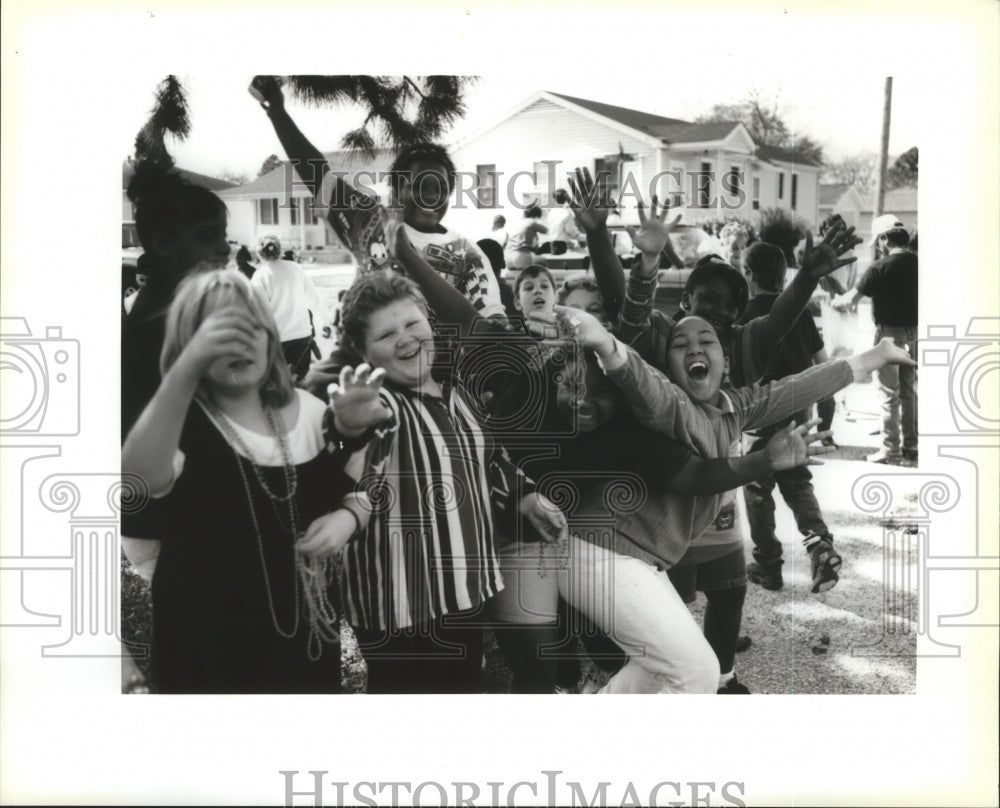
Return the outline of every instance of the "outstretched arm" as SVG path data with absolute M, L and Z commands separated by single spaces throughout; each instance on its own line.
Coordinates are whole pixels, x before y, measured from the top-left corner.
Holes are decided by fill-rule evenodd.
M 157 391 L 128 434 L 122 449 L 122 468 L 143 478 L 152 494 L 162 494 L 170 488 L 174 478 L 174 461 L 187 413 L 201 379 L 217 359 L 242 359 L 253 356 L 256 337 L 256 328 L 248 311 L 239 307 L 228 307 L 215 312 L 205 319 L 174 363 L 165 374 Z
M 777 422 L 814 403 L 829 396 L 851 383 L 865 381 L 871 372 L 889 364 L 916 366 L 907 352 L 888 339 L 883 339 L 877 346 L 842 360 L 833 360 L 765 385 L 756 385 L 731 391 L 745 420 L 740 429 L 745 431 Z
M 625 285 L 623 268 L 614 248 L 612 240 L 606 224 L 612 205 L 607 192 L 596 186 L 587 168 L 577 168 L 574 173 L 576 179 L 568 178 L 572 194 L 571 206 L 577 223 L 586 235 L 587 246 L 595 279 L 604 300 L 604 307 L 611 323 L 617 319 L 625 293 Z
M 834 451 L 833 446 L 815 446 L 809 445 L 829 437 L 829 432 L 808 432 L 812 427 L 819 423 L 817 419 L 798 426 L 793 422 L 770 438 L 763 450 L 752 452 L 740 457 L 704 459 L 694 455 L 668 485 L 671 491 L 698 496 L 715 494 L 740 487 L 772 472 L 804 465 L 818 465 L 823 461 L 813 460 L 815 456 Z
M 554 314 L 530 313 L 527 320 L 528 330 L 544 339 L 559 340 L 575 339 L 584 347 L 594 351 L 607 375 L 623 393 L 637 421 L 648 428 L 678 440 L 691 441 L 691 435 L 686 420 L 695 409 L 688 405 L 687 395 L 656 369 L 642 360 L 638 354 L 613 337 L 596 318 L 586 312 L 556 305 Z
M 265 98 L 260 103 L 266 112 L 285 152 L 301 180 L 309 187 L 313 197 L 318 197 L 324 177 L 329 170 L 329 166 L 324 156 L 306 137 L 300 130 L 285 108 L 283 91 L 273 76 L 257 76 L 254 80 L 254 88 Z
M 475 324 L 483 318 L 464 294 L 460 292 L 429 265 L 407 236 L 401 221 L 392 218 L 387 226 L 388 242 L 391 254 L 404 269 L 409 277 L 419 285 L 430 307 L 440 321 L 459 328 L 460 337 L 464 338 L 473 331 Z
M 820 279 L 841 267 L 855 262 L 857 257 L 839 258 L 862 241 L 854 235 L 854 227 L 846 228 L 842 222 L 836 222 L 827 232 L 821 243 L 814 248 L 811 233 L 807 233 L 805 253 L 802 267 L 793 280 L 776 300 L 761 329 L 758 348 L 760 357 L 765 359 L 789 332 L 805 309 Z

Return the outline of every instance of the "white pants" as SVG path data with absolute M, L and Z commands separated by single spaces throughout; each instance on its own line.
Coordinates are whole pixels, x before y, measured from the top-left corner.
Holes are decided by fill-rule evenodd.
M 645 562 L 584 541 L 570 529 L 568 568 L 558 572 L 559 593 L 571 605 L 591 618 L 597 626 L 619 644 L 630 658 L 600 693 L 717 693 L 720 671 L 716 656 L 665 572 Z

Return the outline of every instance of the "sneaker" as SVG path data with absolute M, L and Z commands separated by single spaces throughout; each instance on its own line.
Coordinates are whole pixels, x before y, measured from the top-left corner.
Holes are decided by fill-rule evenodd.
M 767 565 L 763 565 L 755 561 L 751 561 L 747 566 L 747 576 L 750 581 L 772 591 L 776 591 L 782 589 L 783 585 L 783 581 L 781 569 L 782 561 Z
M 902 464 L 903 456 L 901 452 L 889 452 L 884 449 L 882 449 L 877 452 L 866 457 L 867 462 L 879 464 L 896 465 Z
M 831 539 L 811 534 L 804 539 L 804 543 L 810 555 L 811 563 L 812 581 L 811 592 L 816 594 L 828 591 L 839 581 L 839 570 L 842 565 L 842 557 L 834 550 Z
M 725 686 L 717 690 L 717 694 L 722 695 L 750 694 L 749 689 L 744 685 L 738 681 L 736 676 L 734 675 L 726 684 Z

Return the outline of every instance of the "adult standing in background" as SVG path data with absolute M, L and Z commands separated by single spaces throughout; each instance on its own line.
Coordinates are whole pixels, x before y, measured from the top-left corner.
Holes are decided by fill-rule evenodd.
M 548 228 L 541 223 L 542 211 L 538 204 L 533 204 L 524 211 L 524 217 L 511 226 L 505 254 L 505 261 L 508 268 L 514 270 L 520 270 L 536 263 L 535 257 L 538 245 L 538 235 L 548 233 Z
M 872 315 L 876 326 L 875 343 L 886 337 L 907 351 L 912 359 L 916 359 L 918 308 L 918 262 L 916 253 L 908 249 L 909 234 L 899 219 L 890 213 L 874 219 L 870 244 L 875 247 L 876 259 L 853 288 L 835 299 L 832 304 L 837 310 L 846 311 L 861 295 L 872 298 Z M 917 407 L 917 366 L 889 366 L 877 372 L 883 396 L 883 448 L 867 458 L 873 463 L 917 465 L 918 457 Z
M 329 324 L 331 319 L 328 308 L 315 286 L 302 269 L 295 263 L 281 258 L 281 244 L 277 236 L 269 235 L 261 238 L 259 244 L 260 266 L 251 278 L 251 285 L 269 304 L 277 324 L 284 356 L 291 368 L 294 379 L 299 382 L 309 370 L 313 331 L 310 313 L 324 325 Z

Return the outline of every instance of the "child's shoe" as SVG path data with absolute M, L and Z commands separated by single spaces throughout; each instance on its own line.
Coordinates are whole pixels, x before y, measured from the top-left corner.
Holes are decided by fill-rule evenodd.
M 750 694 L 749 690 L 746 686 L 739 682 L 734 674 L 726 683 L 725 685 L 717 690 L 718 695 Z
M 764 588 L 773 591 L 781 590 L 783 586 L 783 580 L 781 568 L 783 561 L 779 560 L 773 563 L 763 564 L 753 561 L 747 565 L 747 574 L 748 580 L 763 587 Z
M 811 562 L 812 582 L 811 592 L 815 594 L 828 591 L 839 581 L 839 570 L 842 565 L 842 558 L 834 549 L 832 543 L 832 537 L 810 533 L 804 538 L 803 542 L 810 555 Z

